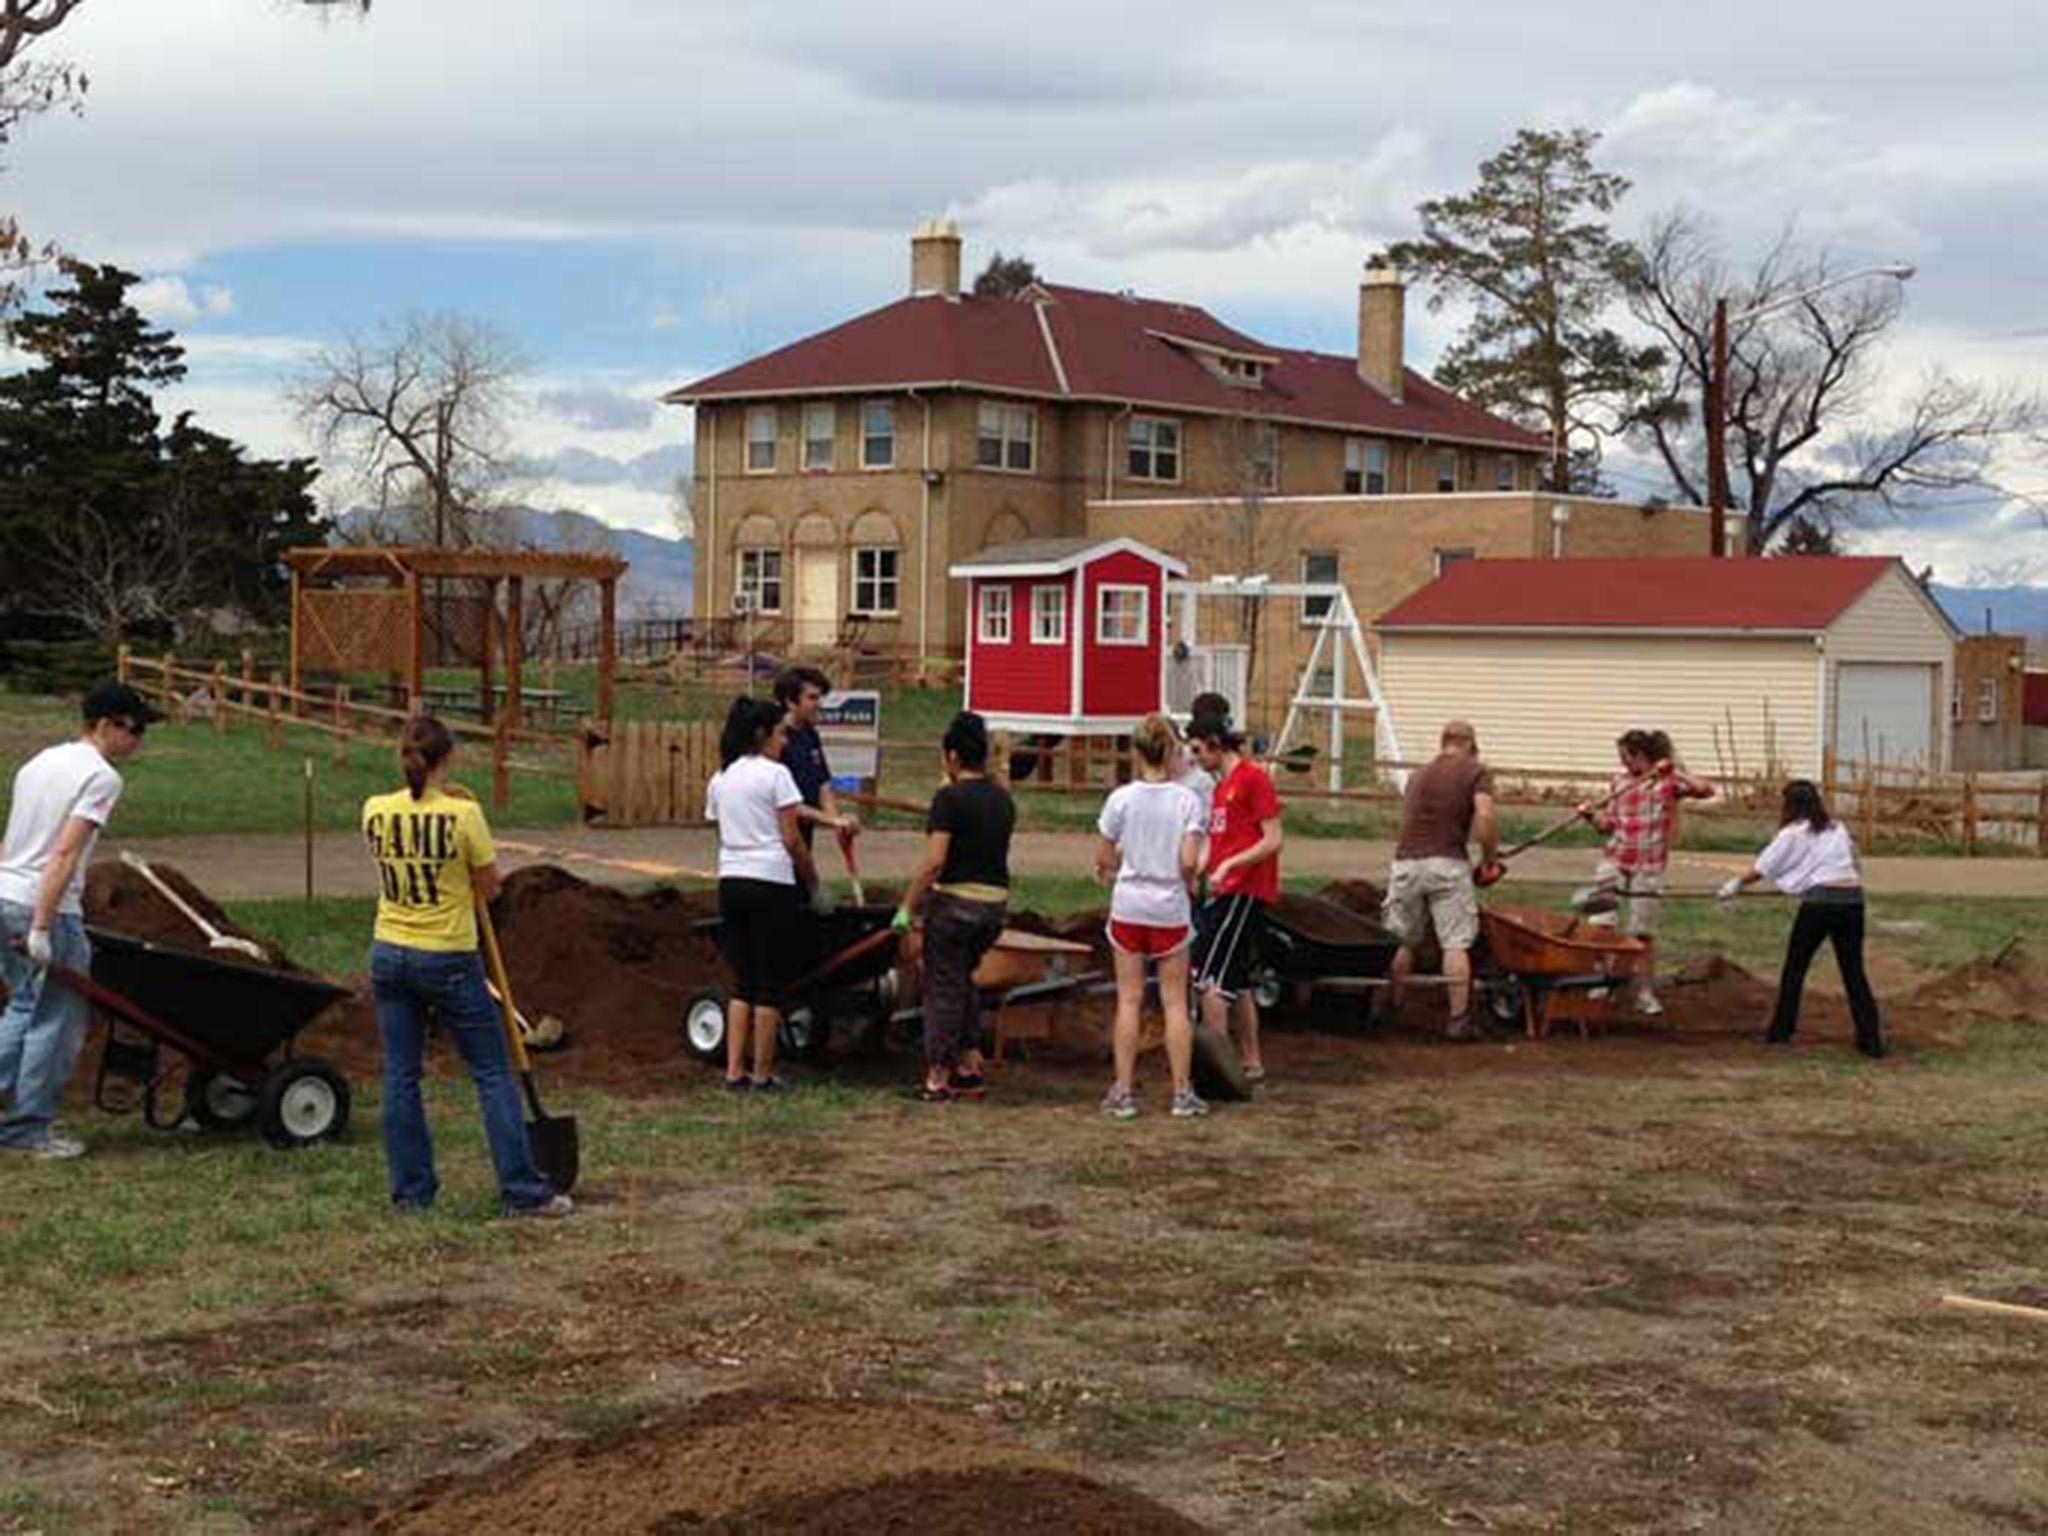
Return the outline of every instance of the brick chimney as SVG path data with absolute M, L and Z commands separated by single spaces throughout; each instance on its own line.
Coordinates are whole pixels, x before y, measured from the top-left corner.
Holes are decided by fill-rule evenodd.
M 1359 292 L 1357 360 L 1359 375 L 1396 401 L 1402 400 L 1404 372 L 1405 283 L 1399 273 L 1388 265 L 1368 264 Z
M 911 295 L 937 294 L 950 299 L 960 295 L 962 242 L 956 225 L 950 220 L 928 219 L 918 227 L 911 239 Z

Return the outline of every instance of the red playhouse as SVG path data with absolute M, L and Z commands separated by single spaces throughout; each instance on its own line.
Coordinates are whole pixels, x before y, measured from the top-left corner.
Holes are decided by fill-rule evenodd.
M 1114 735 L 1126 733 L 1146 714 L 1162 708 L 1166 697 L 1166 604 L 1168 579 L 1187 575 L 1185 564 L 1133 539 L 1037 539 L 989 548 L 950 569 L 950 575 L 969 581 L 966 706 L 984 716 L 992 729 L 1051 735 Z

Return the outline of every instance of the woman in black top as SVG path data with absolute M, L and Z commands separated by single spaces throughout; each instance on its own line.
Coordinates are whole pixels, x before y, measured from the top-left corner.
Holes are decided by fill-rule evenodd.
M 1007 858 L 1016 814 L 1009 792 L 987 775 L 988 731 L 980 715 L 964 710 L 950 724 L 941 743 L 948 783 L 935 794 L 928 815 L 925 859 L 905 892 L 893 926 L 907 933 L 919 899 L 931 891 L 924 913 L 924 1024 L 927 1071 L 920 1099 L 943 1103 L 959 1096 L 979 1096 L 983 1088 L 982 1028 L 973 971 L 1005 926 L 1009 881 Z

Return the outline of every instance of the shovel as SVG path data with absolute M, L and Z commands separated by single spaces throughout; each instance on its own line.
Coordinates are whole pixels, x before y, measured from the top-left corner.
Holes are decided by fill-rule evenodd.
M 222 933 L 175 892 L 157 873 L 147 861 L 131 852 L 123 851 L 120 855 L 121 864 L 138 872 L 164 900 L 195 926 L 208 941 L 209 948 L 240 954 L 265 964 L 269 964 L 269 956 L 260 945 L 251 940 Z
M 540 1102 L 524 1037 L 517 1024 L 517 1011 L 498 939 L 486 904 L 479 894 L 475 901 L 477 921 L 489 977 L 498 1002 L 515 1068 L 519 1074 L 529 1112 L 528 1134 L 535 1165 L 560 1194 L 572 1192 L 580 1169 L 580 1142 L 577 1122 L 573 1116 L 549 1117 Z

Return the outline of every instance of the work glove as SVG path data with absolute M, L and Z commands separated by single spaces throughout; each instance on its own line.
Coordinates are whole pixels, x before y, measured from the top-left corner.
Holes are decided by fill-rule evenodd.
M 890 925 L 893 931 L 900 935 L 908 934 L 911 930 L 913 923 L 912 913 L 907 906 L 897 908 Z
M 1488 860 L 1477 866 L 1474 871 L 1474 884 L 1480 888 L 1488 888 L 1498 883 L 1506 873 L 1505 864 L 1498 860 Z
M 1717 890 L 1716 899 L 1724 910 L 1732 905 L 1741 892 L 1743 884 L 1741 877 L 1731 877 Z
M 48 929 L 32 929 L 26 938 L 25 951 L 31 963 L 40 968 L 46 967 L 52 962 L 53 954 L 51 935 Z
M 1658 759 L 1654 766 L 1654 773 L 1661 778 L 1670 778 L 1676 774 L 1676 764 L 1670 759 Z
M 827 916 L 835 911 L 838 904 L 837 893 L 821 884 L 810 889 L 809 898 L 809 905 L 812 912 L 820 916 Z

